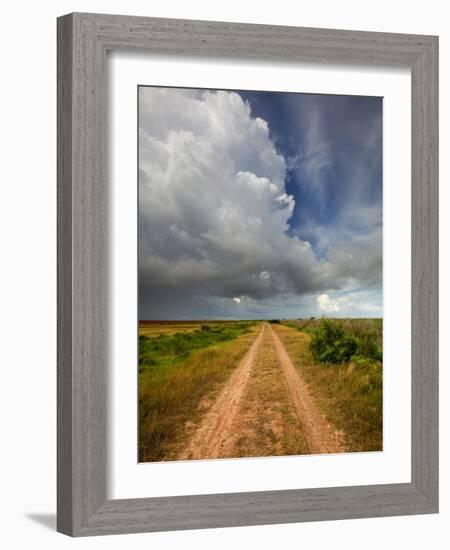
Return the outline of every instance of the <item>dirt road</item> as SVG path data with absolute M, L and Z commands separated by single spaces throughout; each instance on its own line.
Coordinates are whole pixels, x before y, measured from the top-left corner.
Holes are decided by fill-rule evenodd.
M 252 344 L 209 410 L 205 412 L 199 424 L 185 449 L 179 454 L 179 460 L 245 456 L 268 456 L 288 454 L 316 454 L 342 452 L 344 450 L 337 433 L 326 421 L 320 413 L 310 395 L 306 385 L 295 368 L 281 341 L 269 324 L 264 323 Z

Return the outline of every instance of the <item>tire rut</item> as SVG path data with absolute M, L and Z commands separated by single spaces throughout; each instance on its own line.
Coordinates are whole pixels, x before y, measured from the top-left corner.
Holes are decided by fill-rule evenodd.
M 306 383 L 295 368 L 283 344 L 273 329 L 269 326 L 280 365 L 285 377 L 309 452 L 313 454 L 339 453 L 345 450 L 342 445 L 340 433 L 332 428 L 327 422 L 318 409 L 311 397 Z
M 202 459 L 218 458 L 225 443 L 236 415 L 250 375 L 258 349 L 266 326 L 264 324 L 255 339 L 215 401 L 211 408 L 205 415 L 186 448 L 180 454 L 177 460 Z

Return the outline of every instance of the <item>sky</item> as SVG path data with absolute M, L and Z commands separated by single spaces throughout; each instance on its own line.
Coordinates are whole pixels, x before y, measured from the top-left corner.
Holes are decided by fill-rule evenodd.
M 249 319 L 327 317 L 382 317 L 382 98 L 292 93 L 185 89 L 140 86 L 139 96 L 139 319 Z

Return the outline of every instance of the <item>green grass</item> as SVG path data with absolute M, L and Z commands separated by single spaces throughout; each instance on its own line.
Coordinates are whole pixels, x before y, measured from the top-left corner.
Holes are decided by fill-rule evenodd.
M 254 338 L 256 328 L 249 322 L 217 323 L 199 325 L 199 329 L 189 332 L 182 332 L 150 338 L 141 336 L 139 340 L 139 458 L 141 462 L 175 459 L 184 443 L 184 439 L 188 434 L 186 427 L 187 423 L 194 423 L 201 415 L 199 404 L 206 396 L 213 397 L 228 378 Z
M 221 342 L 232 340 L 238 336 L 249 331 L 253 323 L 245 322 L 237 322 L 229 324 L 205 324 L 199 325 L 199 329 L 189 332 L 176 332 L 172 334 L 162 334 L 156 337 L 149 337 L 143 334 L 139 335 L 139 368 L 140 372 L 150 369 L 154 370 L 173 365 L 188 358 L 191 354 L 197 350 L 208 347 Z

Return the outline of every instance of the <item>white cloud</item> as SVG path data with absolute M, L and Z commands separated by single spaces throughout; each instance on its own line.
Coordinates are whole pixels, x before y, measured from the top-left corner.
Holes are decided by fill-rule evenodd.
M 321 310 L 327 312 L 338 312 L 340 309 L 339 305 L 337 301 L 330 298 L 331 297 L 327 294 L 320 294 L 317 298 L 317 303 L 320 309 Z
M 303 292 L 320 288 L 331 271 L 326 262 L 317 259 L 309 243 L 285 233 L 296 201 L 285 190 L 286 163 L 270 139 L 267 122 L 251 117 L 250 108 L 237 93 L 154 88 L 140 88 L 140 276 L 142 285 L 157 288 L 162 286 L 195 290 L 207 289 L 210 295 L 232 297 L 239 295 L 258 297 L 273 296 L 281 292 Z

